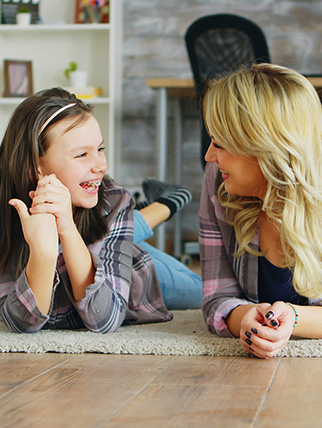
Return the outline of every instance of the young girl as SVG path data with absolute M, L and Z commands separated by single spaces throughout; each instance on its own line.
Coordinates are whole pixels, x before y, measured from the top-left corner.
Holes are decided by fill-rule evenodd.
M 249 69 L 241 69 L 230 75 L 209 83 L 204 99 L 204 120 L 212 142 L 205 157 L 207 163 L 200 207 L 200 238 L 204 295 L 203 311 L 209 330 L 223 336 L 236 336 L 240 338 L 245 350 L 259 357 L 268 358 L 277 354 L 287 343 L 292 334 L 305 338 L 322 338 L 322 117 L 321 104 L 316 92 L 310 83 L 297 72 L 280 66 L 267 64 L 255 64 Z
M 107 166 L 100 127 L 91 112 L 91 108 L 64 90 L 58 88 L 37 93 L 28 98 L 18 106 L 11 119 L 0 148 L 0 298 L 1 318 L 13 332 L 35 332 L 43 328 L 86 328 L 95 332 L 115 331 L 122 323 L 138 323 L 166 321 L 171 319 L 163 300 L 156 272 L 150 255 L 133 243 L 133 200 L 127 191 L 105 176 Z M 144 222 L 143 215 L 138 215 L 139 221 Z M 163 208 L 164 204 L 154 203 Z

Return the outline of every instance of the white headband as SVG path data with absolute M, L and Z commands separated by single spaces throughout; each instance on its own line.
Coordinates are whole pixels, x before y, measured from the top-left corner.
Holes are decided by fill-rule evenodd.
M 72 103 L 67 105 L 66 105 L 62 107 L 48 118 L 45 123 L 44 123 L 40 129 L 39 134 L 38 132 L 38 137 L 39 137 L 48 124 L 58 115 L 65 110 L 75 105 L 76 105 L 76 103 Z

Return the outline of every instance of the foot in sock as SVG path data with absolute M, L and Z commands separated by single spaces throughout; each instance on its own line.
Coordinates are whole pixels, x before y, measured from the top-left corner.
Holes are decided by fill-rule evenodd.
M 173 217 L 173 215 L 180 211 L 184 206 L 191 202 L 192 198 L 191 192 L 186 188 L 180 185 L 170 184 L 159 181 L 155 179 L 150 178 L 146 178 L 142 184 L 143 191 L 149 203 L 158 202 L 163 204 L 169 207 L 171 213 L 169 219 Z

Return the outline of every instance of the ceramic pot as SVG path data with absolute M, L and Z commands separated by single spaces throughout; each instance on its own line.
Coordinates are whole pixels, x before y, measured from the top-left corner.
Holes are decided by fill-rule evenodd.
M 86 71 L 77 70 L 69 73 L 70 83 L 72 87 L 81 88 L 83 88 L 87 86 L 88 84 L 88 72 Z
M 31 22 L 31 13 L 17 13 L 16 16 L 16 24 L 22 26 L 28 26 Z

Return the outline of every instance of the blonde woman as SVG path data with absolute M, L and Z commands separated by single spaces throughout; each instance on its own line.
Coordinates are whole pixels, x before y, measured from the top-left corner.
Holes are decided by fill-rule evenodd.
M 272 358 L 285 346 L 292 335 L 307 338 L 322 338 L 322 237 L 322 118 L 321 103 L 315 90 L 305 77 L 294 71 L 280 66 L 268 64 L 255 64 L 249 69 L 243 68 L 230 75 L 210 82 L 204 98 L 203 106 L 205 123 L 212 140 L 205 158 L 207 162 L 200 207 L 200 241 L 204 297 L 203 306 L 204 316 L 209 330 L 220 335 L 239 337 L 246 352 L 261 358 Z

